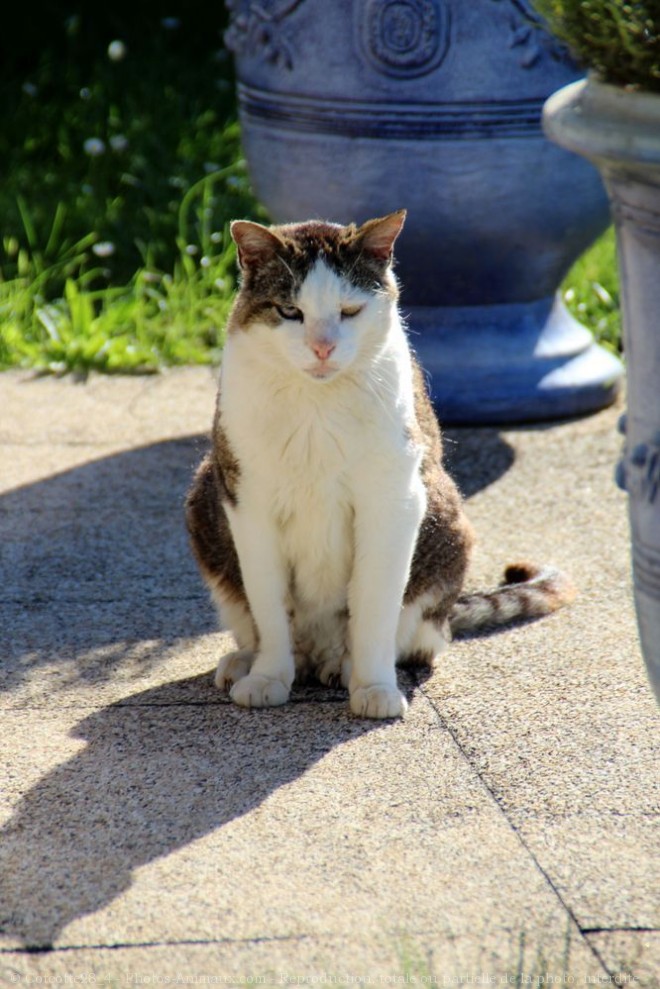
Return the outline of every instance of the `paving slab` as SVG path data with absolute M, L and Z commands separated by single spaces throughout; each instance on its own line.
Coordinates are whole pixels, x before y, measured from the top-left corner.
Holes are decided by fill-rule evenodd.
M 520 985 L 659 985 L 658 714 L 643 672 L 632 605 L 625 497 L 611 483 L 619 446 L 614 408 L 591 418 L 529 429 L 448 430 L 448 455 L 480 537 L 470 583 L 493 583 L 506 563 L 523 557 L 551 561 L 570 571 L 581 594 L 573 606 L 542 622 L 454 643 L 429 679 L 401 678 L 412 705 L 403 723 L 369 723 L 349 716 L 344 692 L 298 687 L 288 707 L 262 712 L 238 710 L 214 689 L 209 671 L 232 640 L 216 630 L 214 613 L 191 559 L 182 520 L 182 503 L 191 472 L 207 442 L 216 385 L 209 369 L 185 369 L 150 378 L 91 378 L 84 384 L 12 373 L 0 376 L 0 697 L 3 745 L 0 779 L 0 974 L 9 984 Z
M 522 554 L 556 563 L 570 572 L 580 593 L 573 607 L 544 621 L 480 639 L 455 643 L 442 667 L 424 688 L 454 736 L 583 930 L 619 932 L 660 929 L 660 809 L 658 712 L 646 680 L 632 607 L 626 500 L 610 480 L 621 442 L 614 428 L 616 409 L 594 417 L 541 430 L 504 430 L 500 437 L 516 449 L 515 465 L 492 486 L 470 498 L 470 514 L 482 538 L 476 555 L 475 571 L 492 571 L 494 547 L 512 558 Z M 501 509 L 493 514 L 493 498 Z M 492 701 L 485 710 L 484 695 Z
M 590 933 L 586 935 L 588 941 L 604 960 L 611 971 L 621 973 L 620 981 L 622 985 L 632 985 L 653 986 L 657 985 L 660 971 L 660 934 L 656 931 L 648 931 L 633 929 L 629 931 L 620 931 L 597 933 Z
M 397 943 L 421 931 L 430 944 L 450 939 L 506 968 L 513 964 L 512 947 L 524 933 L 530 965 L 544 953 L 555 966 L 562 959 L 569 927 L 560 904 L 423 696 L 414 700 L 406 723 L 366 723 L 348 716 L 344 703 L 313 702 L 265 712 L 244 712 L 228 704 L 207 704 L 204 684 L 198 705 L 158 706 L 156 689 L 149 706 L 120 704 L 95 711 L 78 723 L 76 711 L 10 712 L 6 723 L 20 750 L 32 752 L 30 773 L 6 775 L 4 824 L 0 846 L 5 948 L 54 946 L 61 951 L 97 945 L 209 942 L 351 940 L 357 931 L 364 944 Z M 573 930 L 572 965 L 587 973 L 600 971 L 597 962 Z
M 211 368 L 179 368 L 151 376 L 111 376 L 93 375 L 81 382 L 70 376 L 60 379 L 20 372 L 4 372 L 0 379 L 0 444 L 11 446 L 77 446 L 93 444 L 98 448 L 142 446 L 195 433 L 208 434 L 210 427 L 208 411 L 213 409 L 216 387 L 216 374 Z

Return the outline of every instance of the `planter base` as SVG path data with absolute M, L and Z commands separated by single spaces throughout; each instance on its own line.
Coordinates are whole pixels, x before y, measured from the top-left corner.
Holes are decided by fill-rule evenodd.
M 609 405 L 616 398 L 624 367 L 615 356 L 595 343 L 589 331 L 572 317 L 558 296 L 526 303 L 502 305 L 443 308 L 415 306 L 405 311 L 412 345 L 430 379 L 431 395 L 441 422 L 486 424 L 543 420 L 589 413 Z

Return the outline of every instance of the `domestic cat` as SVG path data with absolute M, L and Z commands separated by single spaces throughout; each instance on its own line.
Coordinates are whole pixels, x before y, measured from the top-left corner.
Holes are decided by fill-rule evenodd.
M 242 280 L 228 323 L 210 452 L 197 471 L 185 508 L 193 549 L 223 622 L 235 635 L 238 649 L 220 659 L 215 681 L 238 705 L 258 707 L 286 703 L 295 676 L 315 675 L 323 683 L 347 686 L 352 713 L 381 719 L 402 716 L 407 705 L 396 682 L 396 661 L 432 666 L 453 631 L 546 614 L 572 599 L 571 584 L 558 572 L 521 565 L 508 570 L 505 585 L 491 592 L 461 595 L 473 537 L 457 488 L 443 468 L 441 435 L 420 368 L 412 355 L 397 306 L 398 288 L 392 269 L 393 245 L 404 223 L 405 210 L 355 226 L 314 221 L 269 227 L 246 221 L 234 221 L 230 230 L 237 247 Z

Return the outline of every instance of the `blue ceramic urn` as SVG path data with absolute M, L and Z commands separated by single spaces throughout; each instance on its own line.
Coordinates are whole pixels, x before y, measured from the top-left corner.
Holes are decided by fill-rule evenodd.
M 608 201 L 597 173 L 589 163 L 545 140 L 539 123 L 545 98 L 581 74 L 540 25 L 525 0 L 227 0 L 231 18 L 225 41 L 235 56 L 243 144 L 254 189 L 276 223 L 316 217 L 339 222 L 361 221 L 405 206 L 409 217 L 397 246 L 398 272 L 412 344 L 430 377 L 433 401 L 444 422 L 498 422 L 566 416 L 598 409 L 613 400 L 622 369 L 618 360 L 595 344 L 589 332 L 567 313 L 556 289 L 573 262 L 609 223 Z

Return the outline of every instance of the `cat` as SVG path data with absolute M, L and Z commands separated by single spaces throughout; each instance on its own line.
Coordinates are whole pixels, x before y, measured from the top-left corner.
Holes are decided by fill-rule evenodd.
M 406 218 L 403 210 L 355 226 L 313 221 L 268 227 L 241 219 L 230 224 L 242 280 L 228 322 L 210 453 L 202 460 L 186 502 L 187 524 L 195 556 L 224 623 L 234 634 L 238 649 L 220 659 L 215 681 L 239 706 L 260 707 L 286 703 L 295 677 L 316 676 L 324 684 L 347 686 L 351 712 L 363 718 L 394 718 L 403 715 L 407 703 L 397 685 L 396 662 L 431 667 L 453 632 L 547 614 L 571 600 L 574 589 L 560 572 L 523 564 L 508 568 L 503 586 L 489 593 L 462 594 L 473 537 L 457 487 L 443 468 L 441 432 L 398 310 L 398 285 L 393 272 L 393 246 Z

